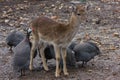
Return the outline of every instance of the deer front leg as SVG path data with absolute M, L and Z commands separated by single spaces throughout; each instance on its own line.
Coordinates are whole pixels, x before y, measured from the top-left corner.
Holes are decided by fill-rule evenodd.
M 32 70 L 33 70 L 33 58 L 35 50 L 37 46 L 37 41 L 34 41 L 32 44 L 32 46 L 30 54 L 30 62 L 29 69 Z
M 69 73 L 67 71 L 66 59 L 67 53 L 66 52 L 66 48 L 63 48 L 62 53 L 63 65 L 63 69 L 64 75 L 69 75 Z
M 47 71 L 49 70 L 47 64 L 44 51 L 45 47 L 44 45 L 40 45 L 40 49 L 38 50 L 40 50 L 40 54 L 42 59 L 44 69 Z
M 61 72 L 59 65 L 60 65 L 60 48 L 58 46 L 54 46 L 55 50 L 56 62 L 56 69 L 55 76 L 58 77 L 60 76 L 60 72 Z

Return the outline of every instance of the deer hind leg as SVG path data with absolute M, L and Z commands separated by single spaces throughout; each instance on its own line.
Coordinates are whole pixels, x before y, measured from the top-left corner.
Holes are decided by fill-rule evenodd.
M 62 53 L 63 65 L 63 69 L 64 75 L 69 75 L 69 73 L 67 71 L 66 59 L 67 53 L 66 52 L 66 48 L 62 48 Z
M 40 52 L 39 50 L 42 60 L 44 69 L 47 71 L 49 70 L 47 64 L 44 51 L 45 47 L 44 43 L 42 42 L 41 42 L 39 47 L 40 49 L 39 48 Z
M 54 48 L 55 48 L 55 52 L 56 62 L 56 69 L 55 76 L 58 77 L 60 76 L 60 72 L 61 72 L 59 65 L 60 67 L 60 48 L 59 47 L 55 45 Z
M 33 59 L 35 50 L 38 46 L 38 42 L 39 42 L 38 36 L 35 36 L 33 35 L 32 48 L 31 47 L 30 58 L 30 62 L 29 69 L 32 70 L 33 70 Z

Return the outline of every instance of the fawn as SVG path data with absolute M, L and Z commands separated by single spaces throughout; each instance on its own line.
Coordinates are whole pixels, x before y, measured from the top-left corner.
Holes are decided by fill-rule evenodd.
M 55 76 L 57 77 L 61 76 L 60 75 L 61 70 L 59 66 L 60 60 L 60 53 L 62 49 L 63 68 L 64 75 L 69 75 L 68 70 L 67 72 L 66 61 L 66 48 L 73 38 L 78 30 L 79 30 L 79 26 L 80 22 L 85 20 L 85 6 L 81 5 L 79 5 L 75 7 L 74 12 L 73 10 L 68 24 L 67 22 L 66 24 L 57 22 L 47 17 L 42 16 L 38 18 L 37 18 L 31 22 L 30 28 L 32 29 L 32 33 L 33 39 L 32 43 L 33 45 L 31 49 L 30 62 L 30 64 L 29 69 L 32 70 L 33 68 L 33 57 L 35 49 L 38 47 L 40 48 L 40 53 L 42 60 L 44 69 L 47 71 L 49 70 L 47 65 L 44 52 L 43 52 L 45 47 L 43 43 L 47 43 L 45 42 L 51 43 L 53 44 L 55 49 L 56 65 L 56 69 Z

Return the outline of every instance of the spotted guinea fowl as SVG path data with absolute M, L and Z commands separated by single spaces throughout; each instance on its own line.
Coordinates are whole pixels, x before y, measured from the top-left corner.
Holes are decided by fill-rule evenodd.
M 77 44 L 74 48 L 73 50 L 75 53 L 76 62 L 82 61 L 82 66 L 84 66 L 84 64 L 85 64 L 92 59 L 97 55 L 99 55 L 101 53 L 100 50 L 96 44 L 92 42 L 82 42 L 84 43 Z
M 13 59 L 13 63 L 12 63 L 14 71 L 16 72 L 20 72 L 21 73 L 20 77 L 21 76 L 25 75 L 25 70 L 28 69 L 29 65 L 30 58 L 30 54 L 31 46 L 32 46 L 30 40 L 29 41 L 30 32 L 27 32 L 27 34 L 23 40 L 15 47 L 13 51 L 14 53 Z M 37 52 L 36 50 L 34 56 L 35 57 L 37 53 Z
M 9 33 L 7 37 L 6 36 L 6 41 L 7 45 L 11 46 L 10 47 L 10 50 L 12 50 L 12 46 L 15 47 L 22 41 L 25 37 L 24 33 L 23 33 L 19 31 L 14 31 L 10 33 Z

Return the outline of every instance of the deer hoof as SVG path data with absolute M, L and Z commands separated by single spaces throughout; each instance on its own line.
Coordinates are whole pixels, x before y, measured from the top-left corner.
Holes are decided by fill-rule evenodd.
M 32 72 L 33 69 L 33 66 L 29 66 L 29 68 Z
M 48 67 L 43 68 L 46 70 L 44 71 L 49 71 Z
M 55 77 L 60 77 L 60 74 L 59 73 L 55 73 Z
M 67 76 L 70 74 L 68 72 L 64 72 L 64 75 Z

